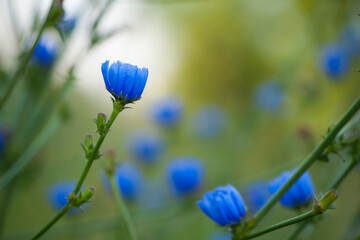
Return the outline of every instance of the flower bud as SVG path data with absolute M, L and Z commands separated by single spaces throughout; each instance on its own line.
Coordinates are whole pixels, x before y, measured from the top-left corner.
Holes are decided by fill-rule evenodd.
M 106 127 L 106 115 L 102 113 L 98 113 L 97 118 L 96 116 L 95 122 L 97 126 L 97 132 L 100 134 L 106 134 L 106 133 L 108 129 Z
M 319 199 L 315 204 L 314 209 L 320 213 L 322 213 L 326 211 L 327 209 L 331 208 L 331 206 L 339 196 L 338 192 L 336 190 L 332 189 Z
M 105 166 L 104 168 L 106 172 L 106 174 L 112 176 L 114 174 L 116 167 L 116 161 L 115 151 L 112 149 L 108 149 L 104 154 Z

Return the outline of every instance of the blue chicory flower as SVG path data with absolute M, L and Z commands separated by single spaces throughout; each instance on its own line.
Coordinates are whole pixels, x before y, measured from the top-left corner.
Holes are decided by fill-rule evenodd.
M 348 48 L 341 44 L 333 44 L 335 45 L 326 46 L 322 51 L 321 60 L 320 65 L 321 63 L 321 68 L 325 73 L 327 76 L 333 79 L 338 79 L 342 77 L 348 72 L 351 65 L 351 56 L 348 50 Z
M 125 101 L 132 101 L 139 100 L 142 94 L 146 84 L 148 76 L 148 68 L 139 68 L 136 66 L 118 61 L 113 63 L 109 67 L 109 59 L 103 63 L 101 68 L 106 88 L 116 99 L 121 99 Z
M 227 186 L 218 187 L 213 190 L 215 191 L 205 193 L 202 199 L 196 203 L 202 211 L 210 218 L 214 221 L 221 226 L 226 226 L 233 225 L 237 224 L 240 220 L 244 218 L 246 214 L 246 206 L 243 199 L 240 194 L 232 185 L 228 184 Z
M 263 207 L 270 197 L 266 184 L 263 182 L 254 182 L 249 185 L 246 188 L 243 193 L 243 195 L 247 204 L 247 205 L 251 211 L 255 213 L 256 212 Z
M 176 126 L 179 122 L 182 116 L 183 112 L 183 104 L 181 100 L 175 97 L 169 97 L 163 99 L 157 103 L 156 104 L 152 110 L 152 117 L 155 123 L 159 125 L 167 127 L 171 127 Z
M 191 157 L 183 157 L 181 158 L 176 158 L 171 161 L 167 166 L 166 170 L 168 181 L 176 194 L 181 195 L 185 195 L 193 192 L 197 190 L 202 185 L 204 176 L 204 167 L 201 161 L 195 158 Z
M 38 64 L 45 67 L 50 67 L 54 63 L 57 58 L 59 54 L 59 41 L 53 35 L 49 33 L 44 33 L 41 37 L 34 49 L 33 53 L 32 54 L 32 60 Z
M 211 137 L 213 137 L 219 134 L 223 131 L 225 124 L 225 114 L 223 110 L 219 107 L 210 105 L 200 109 L 195 115 L 194 117 L 193 124 L 194 131 L 198 136 L 206 138 Z
M 144 163 L 152 163 L 161 158 L 162 155 L 164 151 L 164 144 L 161 138 L 157 135 L 140 131 L 135 131 L 137 132 L 133 132 L 129 142 L 130 144 L 129 148 L 132 155 L 137 159 Z
M 283 102 L 284 98 L 284 95 L 283 90 L 280 84 L 279 83 L 274 81 L 269 80 L 264 82 L 263 82 L 255 88 L 254 95 L 253 94 L 254 102 L 255 106 L 262 110 L 273 112 L 277 111 L 280 107 Z
M 65 181 L 63 182 L 59 182 L 54 184 L 49 187 L 47 195 L 50 205 L 57 211 L 61 209 L 68 203 L 67 199 L 68 195 L 67 194 L 72 192 L 75 188 L 76 187 L 76 183 L 72 181 Z M 71 209 L 69 213 L 74 213 L 78 211 L 75 209 Z
M 231 234 L 230 233 L 222 232 L 217 232 L 213 234 L 208 238 L 206 239 L 208 240 L 231 240 L 232 238 Z
M 137 167 L 133 164 L 128 162 L 123 162 L 125 163 L 122 163 L 116 168 L 115 173 L 115 179 L 122 195 L 125 199 L 132 200 L 138 197 L 140 194 L 142 190 L 143 186 L 143 178 L 142 174 Z
M 299 208 L 308 204 L 312 202 L 315 191 L 311 176 L 309 172 L 305 172 L 294 184 L 282 197 L 280 200 L 280 202 L 283 206 L 293 208 Z M 279 176 L 269 182 L 267 186 L 269 193 L 273 194 L 291 177 L 294 171 L 294 170 L 290 172 L 286 171 Z

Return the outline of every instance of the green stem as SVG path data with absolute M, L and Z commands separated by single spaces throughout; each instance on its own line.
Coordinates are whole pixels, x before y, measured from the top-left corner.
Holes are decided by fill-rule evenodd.
M 37 239 L 43 235 L 49 229 L 62 217 L 73 207 L 68 203 L 58 212 L 56 216 L 47 223 L 35 236 L 30 239 L 33 240 Z
M 2 97 L 0 99 L 0 109 L 2 108 L 5 103 L 9 98 L 15 86 L 20 79 L 21 77 L 24 73 L 33 53 L 35 48 L 39 41 L 45 29 L 47 28 L 50 15 L 54 5 L 54 1 L 53 1 L 48 11 L 47 16 L 39 31 L 34 42 L 29 51 L 26 51 L 17 69 L 14 74 L 10 79 L 10 83 L 6 91 Z
M 100 135 L 100 136 L 84 169 L 81 175 L 73 192 L 76 196 L 78 194 L 82 186 L 85 179 L 88 174 L 91 167 L 94 161 L 98 155 L 99 150 L 108 132 L 114 121 L 118 115 L 124 108 L 124 104 L 116 102 L 114 105 L 113 111 L 108 121 L 106 126 L 108 130 L 106 133 Z M 45 233 L 63 216 L 73 207 L 68 203 L 51 221 L 50 221 L 32 238 L 33 240 L 37 239 L 43 235 Z
M 319 158 L 328 145 L 332 143 L 332 142 L 339 132 L 352 117 L 360 108 L 360 97 L 358 97 L 348 110 L 343 116 L 340 120 L 332 129 L 327 135 L 316 147 L 305 160 L 301 163 L 299 167 L 297 167 L 294 173 L 288 180 L 271 198 L 265 205 L 265 206 L 254 215 L 255 221 L 254 226 L 266 215 L 279 200 L 306 170 L 310 168 L 313 163 Z
M 315 210 L 311 210 L 303 214 L 290 219 L 284 221 L 269 227 L 265 229 L 252 234 L 243 238 L 239 238 L 237 239 L 245 240 L 254 238 L 273 231 L 280 229 L 284 227 L 298 223 L 309 219 L 320 214 L 322 214 L 321 213 Z
M 33 142 L 29 147 L 16 161 L 11 167 L 11 168 L 2 175 L 0 179 L 0 191 L 4 189 L 4 187 L 14 180 L 14 179 L 27 165 L 31 160 L 36 153 L 46 144 L 56 131 L 59 127 L 60 123 L 59 119 L 55 118 L 55 119 L 50 121 L 50 122 L 47 126 Z
M 127 231 L 128 235 L 131 240 L 138 240 L 135 228 L 130 216 L 130 215 L 123 199 L 119 191 L 119 187 L 116 182 L 114 174 L 110 174 L 112 175 L 108 175 L 109 180 L 111 185 L 112 191 L 114 195 L 116 203 L 121 213 L 124 220 L 124 224 Z

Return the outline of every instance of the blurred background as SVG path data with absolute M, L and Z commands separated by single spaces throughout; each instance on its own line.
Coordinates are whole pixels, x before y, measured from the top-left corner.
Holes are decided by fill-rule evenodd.
M 121 175 L 131 183 L 127 192 L 125 187 L 121 190 L 126 199 L 140 239 L 152 240 L 173 239 L 230 239 L 225 230 L 215 225 L 195 204 L 207 190 L 230 183 L 238 189 L 248 204 L 248 217 L 260 207 L 251 201 L 251 192 L 262 192 L 265 200 L 269 197 L 265 184 L 284 171 L 290 171 L 306 157 L 326 133 L 328 126 L 337 122 L 360 92 L 360 32 L 360 2 L 353 0 L 336 1 L 282 0 L 179 0 L 68 1 L 64 0 L 65 15 L 60 27 L 47 29 L 35 50 L 28 68 L 5 106 L 0 113 L 0 162 L 2 175 L 18 159 L 29 159 L 21 174 L 0 192 L 1 202 L 0 239 L 27 239 L 54 216 L 64 198 L 58 192 L 71 190 L 86 162 L 80 145 L 86 133 L 96 135 L 93 119 L 99 111 L 109 115 L 112 109 L 110 94 L 106 91 L 101 73 L 101 65 L 105 60 L 125 62 L 149 68 L 149 77 L 141 100 L 120 114 L 102 146 L 102 152 L 111 149 L 122 166 L 130 167 Z M 83 210 L 69 213 L 45 235 L 42 239 L 126 239 L 121 219 L 105 178 L 104 169 L 105 161 L 97 160 L 84 184 L 95 187 L 95 195 Z M 43 0 L 0 0 L 0 85 L 3 89 L 24 51 L 28 48 L 46 14 L 51 2 Z M 336 209 L 317 223 L 307 226 L 298 239 L 349 239 L 360 230 L 360 171 L 357 167 L 339 188 L 340 197 L 336 204 Z M 318 161 L 310 170 L 317 194 L 324 193 L 334 177 L 344 168 L 349 159 L 345 151 L 339 155 L 331 154 L 328 162 Z M 188 189 L 177 186 L 171 169 L 188 168 L 181 161 L 190 159 L 197 163 L 192 181 L 197 183 Z M 278 204 L 260 224 L 259 229 L 299 214 Z M 297 227 L 293 226 L 262 236 L 257 239 L 287 239 Z

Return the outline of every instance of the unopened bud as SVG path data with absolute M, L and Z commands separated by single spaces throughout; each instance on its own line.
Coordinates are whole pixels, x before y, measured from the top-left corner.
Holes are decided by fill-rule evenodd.
M 332 205 L 339 196 L 338 192 L 336 190 L 332 189 L 323 196 L 317 201 L 316 202 L 314 207 L 319 213 L 323 213 L 324 212 L 332 206 Z
M 97 126 L 97 132 L 101 134 L 106 134 L 107 131 L 106 126 L 106 118 L 105 114 L 101 113 L 98 113 L 97 118 L 96 116 L 95 122 Z
M 112 149 L 108 149 L 104 154 L 103 156 L 105 160 L 105 170 L 108 175 L 113 175 L 115 171 L 116 167 L 116 160 L 115 151 Z

